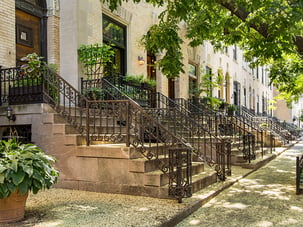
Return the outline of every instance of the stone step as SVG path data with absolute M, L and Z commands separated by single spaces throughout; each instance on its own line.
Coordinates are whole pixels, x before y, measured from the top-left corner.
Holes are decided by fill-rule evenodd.
M 102 143 L 88 146 L 84 145 L 80 146 L 76 146 L 76 151 L 75 155 L 77 156 L 86 157 L 109 158 L 130 159 L 143 159 L 147 160 L 144 156 L 144 155 L 139 152 L 133 147 L 127 147 L 125 143 L 120 143 L 122 144 L 116 143 L 105 143 L 101 144 Z M 150 145 L 146 145 L 146 149 L 147 149 L 151 152 L 157 153 L 156 152 L 157 147 L 161 147 L 161 143 L 157 145 L 154 144 Z M 161 150 L 160 148 L 160 152 L 161 154 Z
M 139 158 L 140 159 L 135 159 L 130 161 L 129 164 L 129 170 L 130 172 L 145 173 L 154 171 L 159 170 L 159 165 L 158 167 L 159 162 L 157 159 L 153 159 Z M 168 162 L 168 157 L 163 155 L 161 155 L 157 158 L 164 162 Z
M 163 173 L 161 170 L 156 170 L 151 172 L 145 173 L 144 184 L 146 186 L 154 186 L 158 187 L 163 186 L 169 183 L 168 175 Z M 204 172 L 204 163 L 200 162 L 193 162 L 192 165 L 192 175 L 199 174 L 202 172 Z M 186 170 L 186 169 L 183 168 L 184 175 Z
M 210 170 L 203 172 L 199 174 L 194 175 L 192 179 L 192 193 L 194 193 L 198 191 L 211 185 L 212 184 L 217 182 L 218 181 L 217 174 L 214 170 Z
M 240 166 L 244 167 L 245 166 L 249 163 L 247 159 L 246 161 L 243 157 L 243 153 L 240 151 L 236 154 L 232 154 L 231 157 L 231 164 L 233 165 Z M 259 149 L 255 151 L 256 159 L 260 159 L 262 157 L 262 153 L 261 149 Z M 264 150 L 263 153 L 265 153 L 268 151 Z

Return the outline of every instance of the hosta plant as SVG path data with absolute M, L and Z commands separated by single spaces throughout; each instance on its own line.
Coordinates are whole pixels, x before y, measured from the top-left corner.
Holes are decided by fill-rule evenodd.
M 55 162 L 54 158 L 46 154 L 37 146 L 33 144 L 22 144 L 13 139 L 6 141 L 0 141 L 0 199 L 7 198 L 12 192 L 17 191 L 22 195 L 27 193 L 29 190 L 35 194 L 40 190 L 45 189 L 49 189 L 53 184 L 57 182 L 58 176 L 59 175 L 58 171 L 53 168 L 51 164 Z

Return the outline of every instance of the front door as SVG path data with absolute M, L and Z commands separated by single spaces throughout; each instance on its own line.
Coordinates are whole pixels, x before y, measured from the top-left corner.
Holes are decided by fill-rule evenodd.
M 169 79 L 168 84 L 168 94 L 169 98 L 173 99 L 174 101 L 175 97 L 175 79 L 171 79 L 173 78 Z
M 41 48 L 40 39 L 41 41 L 40 34 L 41 36 L 40 27 L 40 18 L 27 13 L 18 9 L 16 9 L 16 61 L 17 65 L 23 64 L 20 61 L 20 59 L 30 53 L 37 53 L 40 57 L 41 53 Z

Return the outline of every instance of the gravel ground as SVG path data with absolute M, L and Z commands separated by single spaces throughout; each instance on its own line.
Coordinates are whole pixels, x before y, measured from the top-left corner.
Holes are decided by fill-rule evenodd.
M 38 227 L 67 226 L 65 227 L 84 226 L 130 226 L 157 226 L 173 216 L 185 207 L 186 203 L 179 204 L 174 200 L 168 200 L 137 196 L 131 196 L 115 194 L 109 194 L 59 189 L 46 190 L 35 195 L 30 195 L 27 201 L 25 215 L 25 219 L 20 222 L 12 224 L 5 224 L 3 227 L 13 226 Z

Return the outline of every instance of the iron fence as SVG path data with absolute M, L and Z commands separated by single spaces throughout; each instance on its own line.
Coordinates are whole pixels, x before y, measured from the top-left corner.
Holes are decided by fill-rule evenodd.
M 303 184 L 303 155 L 296 157 L 296 194 L 298 195 L 303 193 L 303 186 L 302 188 Z

